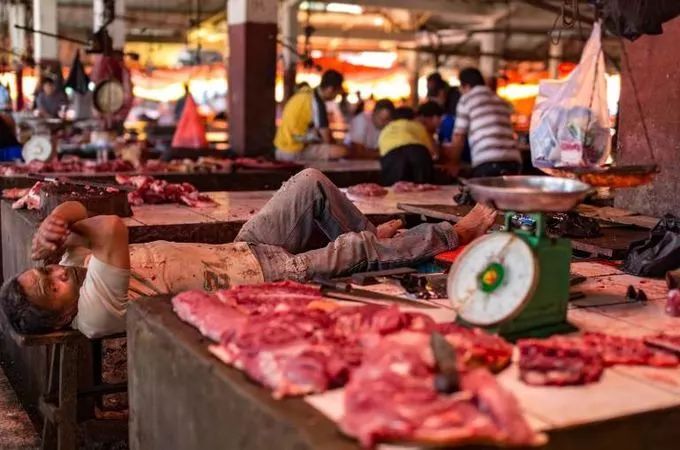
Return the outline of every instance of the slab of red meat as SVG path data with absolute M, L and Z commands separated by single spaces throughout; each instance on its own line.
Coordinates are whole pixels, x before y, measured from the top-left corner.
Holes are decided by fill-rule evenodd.
M 318 288 L 290 281 L 238 286 L 225 290 L 219 290 L 216 294 L 220 300 L 246 314 L 263 314 L 277 311 L 281 312 L 293 309 L 306 307 L 310 302 L 321 300 L 321 293 Z
M 372 447 L 379 442 L 392 441 L 408 443 L 425 443 L 443 445 L 452 445 L 477 442 L 510 445 L 530 445 L 538 443 L 540 437 L 533 432 L 524 419 L 514 397 L 502 389 L 491 374 L 484 369 L 476 369 L 461 375 L 461 391 L 450 395 L 438 393 L 434 388 L 434 363 L 427 334 L 406 332 L 388 336 L 376 347 L 367 352 L 361 366 L 355 370 L 345 389 L 345 412 L 340 424 L 344 433 L 358 438 L 363 446 Z
M 673 353 L 680 356 L 680 335 L 659 334 L 655 336 L 649 336 L 644 338 L 644 341 L 647 345 Z
M 200 291 L 188 291 L 175 296 L 172 300 L 173 309 L 179 318 L 195 327 L 205 336 L 217 342 L 230 337 L 246 322 L 247 316 L 220 301 L 216 296 Z
M 441 190 L 440 186 L 429 184 L 421 184 L 405 181 L 399 181 L 392 186 L 393 191 L 396 193 L 424 192 L 429 191 L 434 191 Z
M 617 364 L 630 365 L 645 365 L 657 367 L 676 367 L 680 362 L 677 356 L 661 351 L 651 349 L 646 345 L 643 339 L 630 338 L 624 337 L 607 335 L 602 333 L 585 333 L 582 338 L 586 346 L 598 350 L 606 367 Z
M 20 209 L 24 208 L 31 209 L 40 209 L 40 192 L 43 186 L 43 182 L 36 182 L 26 193 L 12 204 L 12 209 Z
M 577 339 L 566 337 L 554 337 L 550 339 L 526 339 L 518 342 L 520 357 L 519 361 L 520 377 L 525 383 L 532 385 L 551 385 L 558 386 L 587 384 L 599 380 L 604 369 L 604 364 L 600 355 L 596 350 L 585 346 Z
M 470 328 L 461 326 L 454 323 L 438 324 L 438 331 L 444 335 L 456 351 L 457 357 L 457 361 L 461 370 L 464 368 L 470 369 L 478 367 L 484 367 L 495 373 L 499 372 L 509 365 L 511 361 L 513 349 L 512 345 L 499 336 L 491 334 L 479 328 Z
M 349 187 L 347 191 L 350 194 L 358 196 L 375 197 L 379 197 L 387 195 L 388 191 L 384 188 L 374 183 L 362 183 Z
M 619 364 L 626 365 L 644 365 L 656 367 L 676 367 L 680 362 L 677 356 L 661 351 L 649 348 L 643 339 L 607 335 L 602 333 L 585 333 L 581 336 L 567 337 L 556 336 L 542 340 L 532 339 L 520 340 L 517 344 L 520 351 L 520 376 L 523 381 L 535 385 L 566 385 L 583 384 L 598 381 L 604 368 Z

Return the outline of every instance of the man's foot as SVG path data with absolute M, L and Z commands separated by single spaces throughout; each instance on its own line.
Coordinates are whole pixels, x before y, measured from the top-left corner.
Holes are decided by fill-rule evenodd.
M 497 212 L 493 209 L 480 203 L 478 203 L 469 213 L 454 225 L 454 230 L 458 236 L 460 246 L 464 245 L 479 237 L 486 233 L 496 220 Z
M 376 234 L 378 238 L 382 239 L 394 237 L 394 236 L 401 227 L 403 227 L 403 223 L 401 219 L 394 219 L 396 220 L 391 220 L 382 224 L 380 224 L 377 228 Z

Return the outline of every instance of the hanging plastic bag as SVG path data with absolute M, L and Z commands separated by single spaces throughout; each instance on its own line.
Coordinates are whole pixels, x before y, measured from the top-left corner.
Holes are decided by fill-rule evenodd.
M 591 35 L 584 48 L 580 62 L 569 76 L 563 80 L 544 80 L 539 83 L 539 93 L 532 115 L 530 127 L 530 141 L 533 166 L 540 168 L 567 167 L 593 167 L 602 165 L 610 154 L 611 144 L 604 58 L 601 43 L 601 25 L 595 22 Z

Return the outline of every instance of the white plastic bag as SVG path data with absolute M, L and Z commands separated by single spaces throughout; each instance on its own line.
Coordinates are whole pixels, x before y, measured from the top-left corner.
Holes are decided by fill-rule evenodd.
M 532 115 L 530 127 L 530 141 L 533 166 L 540 168 L 565 167 L 592 167 L 602 165 L 610 154 L 611 143 L 604 58 L 601 45 L 601 28 L 599 23 L 595 23 L 591 35 L 584 48 L 580 62 L 565 80 L 544 80 L 539 83 L 539 93 Z

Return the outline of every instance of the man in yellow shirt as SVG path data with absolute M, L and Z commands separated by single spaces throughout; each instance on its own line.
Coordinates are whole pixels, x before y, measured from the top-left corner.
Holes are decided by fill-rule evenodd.
M 433 136 L 439 126 L 443 112 L 442 108 L 437 103 L 430 101 L 420 106 L 416 114 L 409 108 L 398 108 L 395 112 L 393 121 L 384 128 L 379 137 L 379 146 L 382 177 L 383 185 L 391 185 L 398 181 L 409 181 L 419 183 L 428 183 L 432 181 L 433 173 L 433 161 L 438 158 L 438 146 L 434 141 Z
M 284 108 L 280 125 L 275 136 L 274 143 L 276 150 L 276 159 L 282 161 L 315 160 L 327 160 L 343 158 L 347 152 L 345 147 L 335 144 L 329 126 L 326 102 L 334 100 L 342 90 L 343 78 L 342 74 L 334 70 L 329 70 L 323 73 L 319 87 L 313 90 L 305 86 L 289 99 Z

